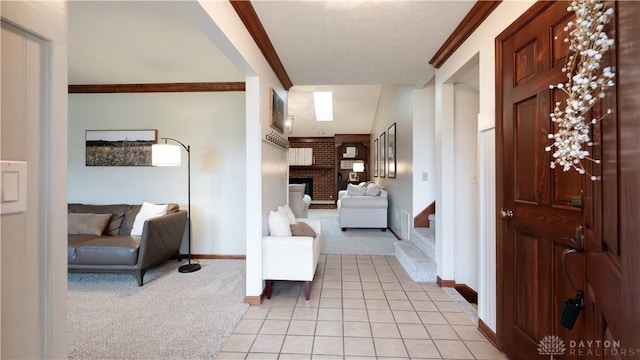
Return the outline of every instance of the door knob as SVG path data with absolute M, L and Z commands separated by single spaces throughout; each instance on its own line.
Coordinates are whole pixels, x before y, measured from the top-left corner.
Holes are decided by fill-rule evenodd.
M 506 210 L 503 208 L 502 207 L 499 213 L 500 218 L 504 220 L 509 220 L 513 219 L 514 215 L 513 211 L 509 209 Z

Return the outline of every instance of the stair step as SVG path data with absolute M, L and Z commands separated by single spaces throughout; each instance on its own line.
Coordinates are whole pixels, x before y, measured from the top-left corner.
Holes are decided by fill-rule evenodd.
M 395 255 L 398 260 L 405 270 L 414 281 L 419 282 L 436 282 L 437 265 L 434 260 L 423 252 L 413 243 L 409 241 L 398 241 L 394 243 L 395 249 Z
M 435 230 L 430 228 L 413 228 L 411 236 L 411 241 L 427 255 L 431 257 L 431 258 L 435 258 Z

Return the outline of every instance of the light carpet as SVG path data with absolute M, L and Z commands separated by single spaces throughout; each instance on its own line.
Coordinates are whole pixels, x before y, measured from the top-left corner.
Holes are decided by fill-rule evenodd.
M 245 260 L 199 260 L 203 267 L 200 271 L 187 274 L 178 273 L 177 268 L 185 262 L 168 261 L 150 270 L 145 274 L 143 287 L 138 287 L 134 276 L 127 274 L 102 274 L 68 273 L 68 319 L 69 359 L 212 359 L 220 350 L 249 306 L 244 303 L 245 287 Z
M 322 216 L 321 253 L 326 254 L 370 255 L 395 255 L 394 242 L 398 241 L 393 234 L 389 231 L 384 232 L 379 229 L 347 229 L 347 231 L 341 231 L 338 216 Z

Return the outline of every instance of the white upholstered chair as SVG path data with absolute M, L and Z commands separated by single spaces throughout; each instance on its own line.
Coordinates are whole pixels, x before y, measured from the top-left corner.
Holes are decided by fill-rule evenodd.
M 311 197 L 305 194 L 305 190 L 306 184 L 289 184 L 289 206 L 294 213 L 297 218 L 308 218 L 308 209 L 311 202 Z

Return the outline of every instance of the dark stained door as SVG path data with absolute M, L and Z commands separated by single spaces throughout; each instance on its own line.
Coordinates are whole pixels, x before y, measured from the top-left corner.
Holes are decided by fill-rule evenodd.
M 615 66 L 617 74 L 616 85 L 592 112 L 597 118 L 609 108 L 614 112 L 593 128 L 592 135 L 595 145 L 589 150 L 603 164 L 590 167 L 589 171 L 601 178 L 594 182 L 573 172 L 549 169 L 550 154 L 544 151 L 547 133 L 553 132 L 549 116 L 554 102 L 564 100 L 561 93 L 549 89 L 548 85 L 564 81 L 564 75 L 560 70 L 567 52 L 562 29 L 570 18 L 566 2 L 539 2 L 497 38 L 497 123 L 497 204 L 505 210 L 497 228 L 498 313 L 497 336 L 499 345 L 511 359 L 549 358 L 538 353 L 538 345 L 545 336 L 555 335 L 564 342 L 565 350 L 557 359 L 617 359 L 640 358 L 640 64 L 640 2 L 608 2 L 616 11 L 615 21 L 609 26 L 608 35 L 616 39 L 616 48 L 606 56 L 607 65 Z M 574 245 L 571 239 L 577 226 L 583 226 L 586 240 L 585 252 L 567 255 L 568 272 L 575 286 L 585 291 L 585 304 L 572 331 L 559 326 L 559 310 L 564 300 L 576 295 L 563 270 L 561 253 Z M 583 199 L 584 209 L 571 206 L 573 197 Z

